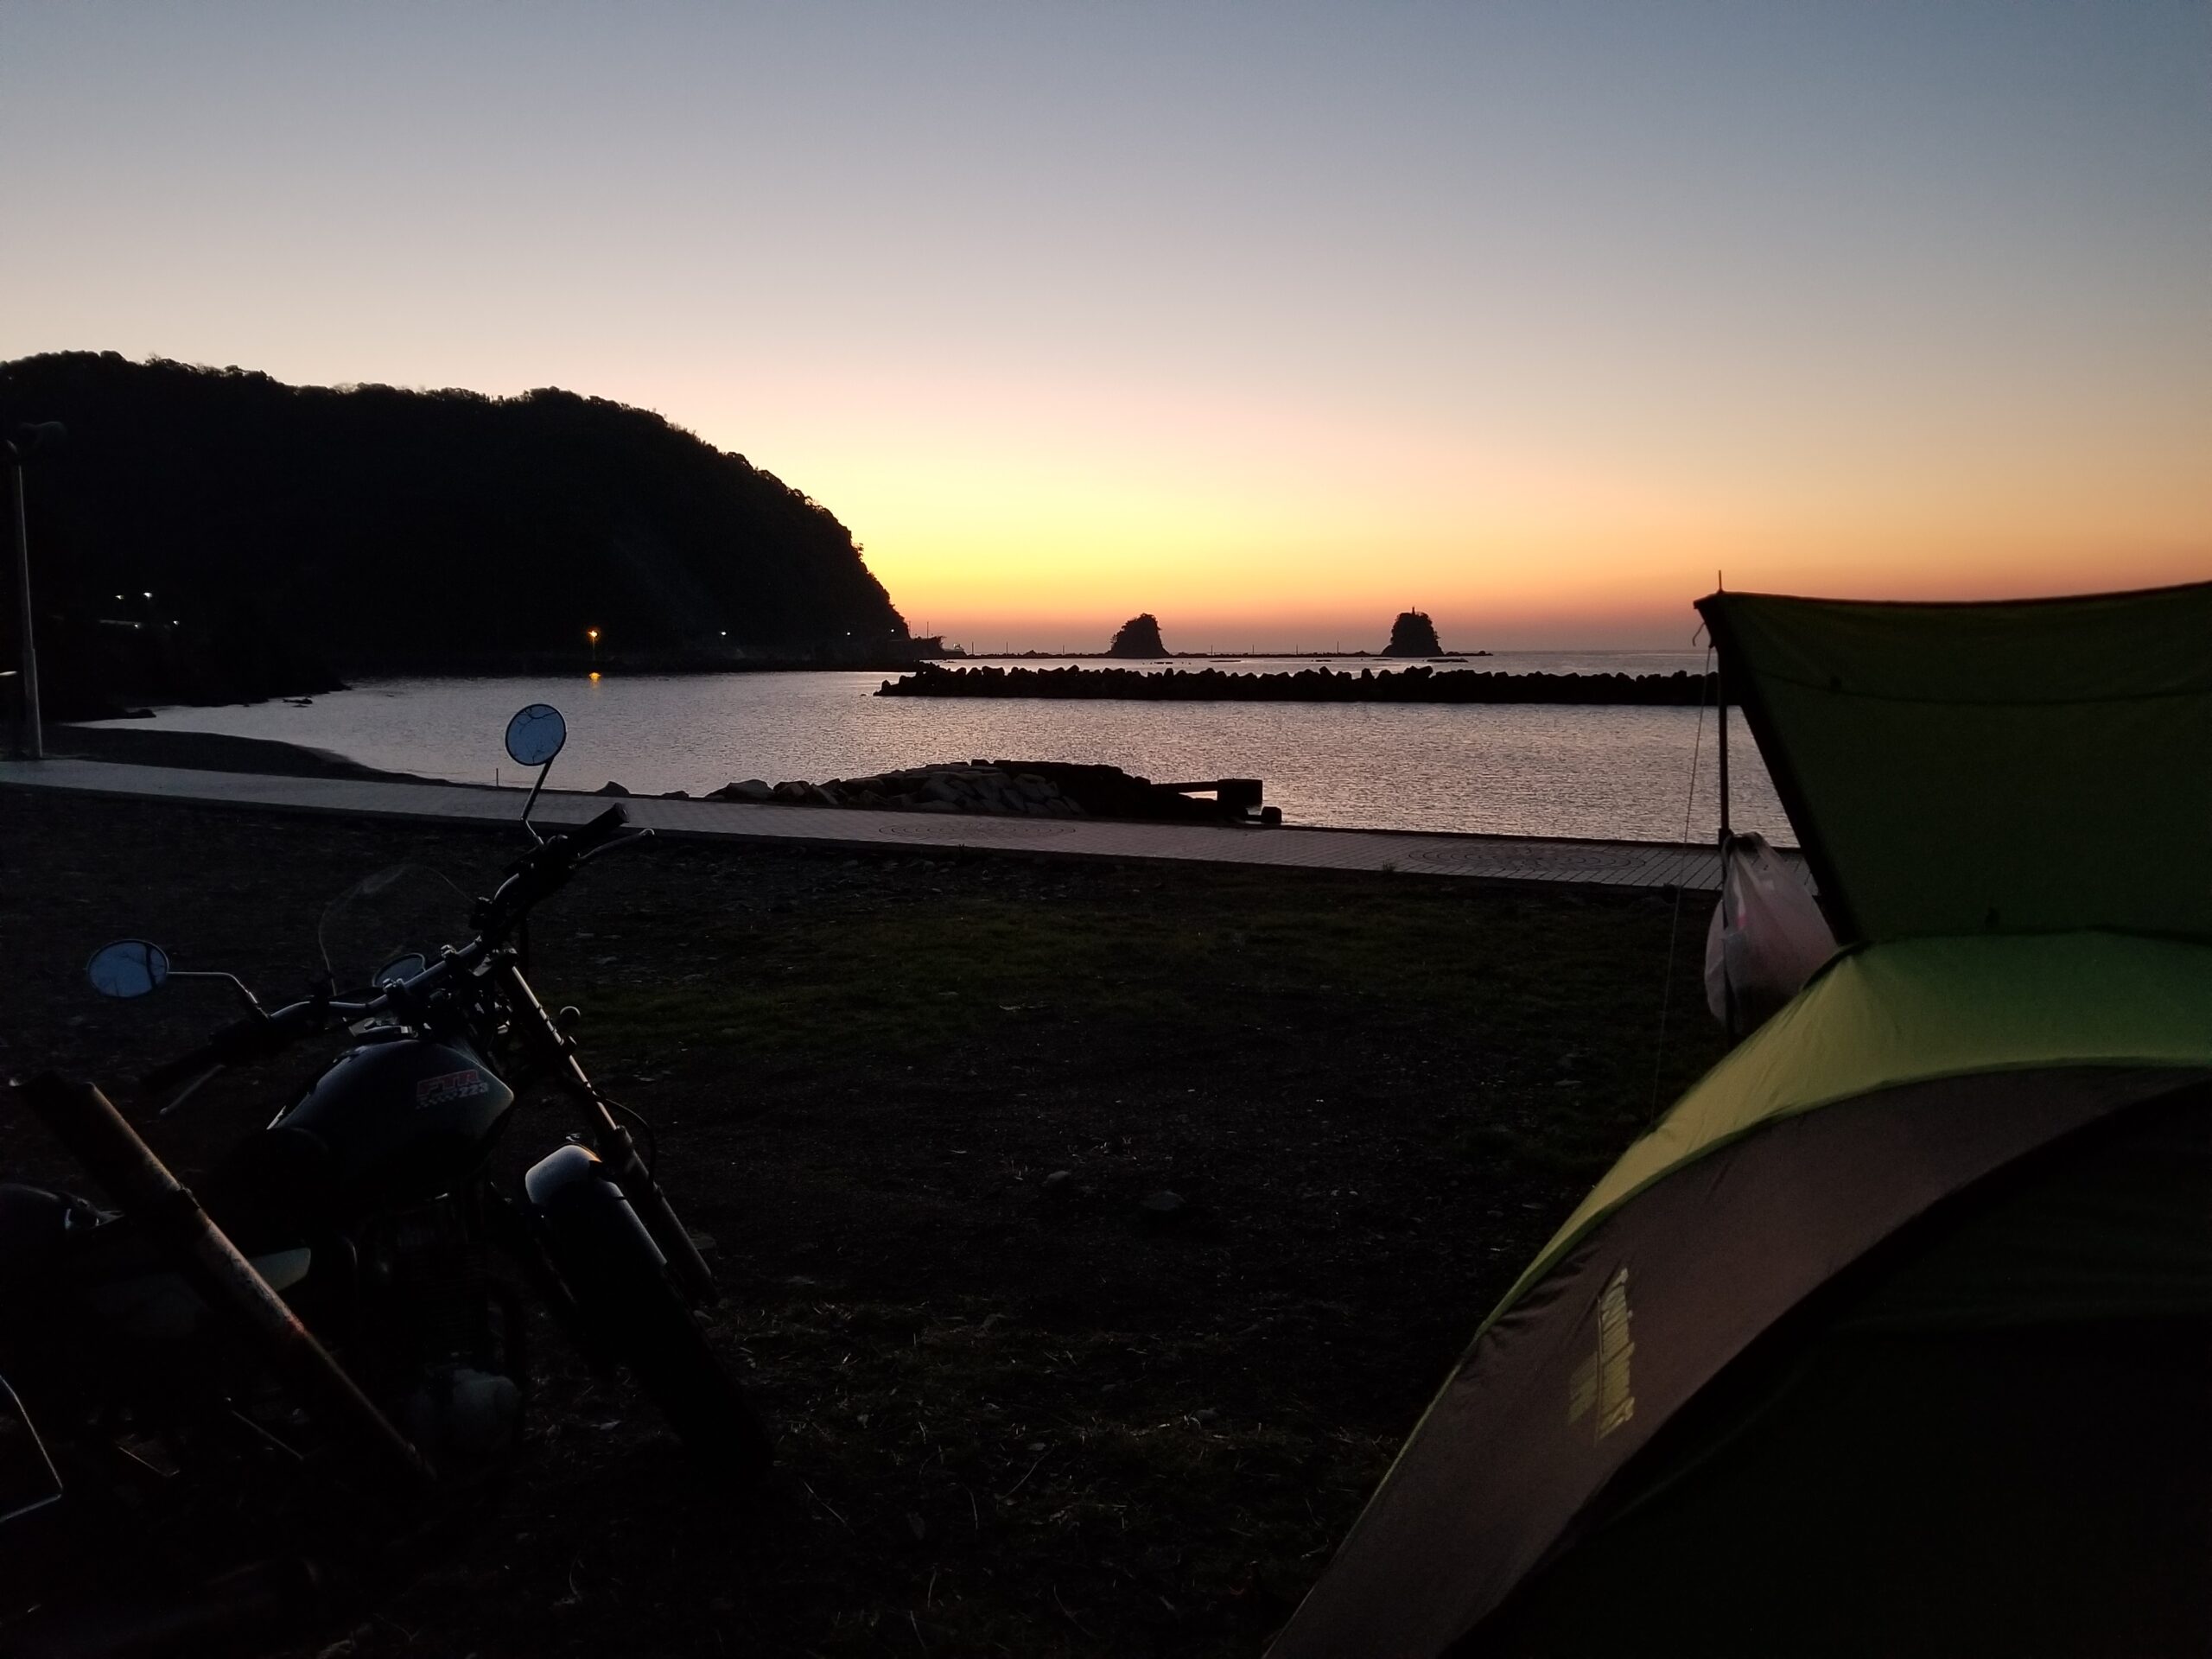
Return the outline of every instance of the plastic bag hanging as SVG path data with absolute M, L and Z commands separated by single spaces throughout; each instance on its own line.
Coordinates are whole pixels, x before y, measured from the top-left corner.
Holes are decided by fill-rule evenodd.
M 1748 1033 L 1788 1001 L 1836 949 L 1836 940 L 1814 899 L 1762 836 L 1748 833 L 1731 837 L 1724 848 L 1721 896 L 1708 929 L 1705 974 L 1707 1006 L 1734 1037 Z

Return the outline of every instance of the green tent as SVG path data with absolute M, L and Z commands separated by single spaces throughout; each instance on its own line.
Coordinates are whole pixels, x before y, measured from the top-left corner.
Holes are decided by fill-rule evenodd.
M 2138 594 L 1993 605 L 1884 605 L 1719 594 L 1701 602 L 1730 690 L 1758 741 L 1845 946 L 1797 996 L 1705 1077 L 1600 1182 L 1489 1316 L 1324 1575 L 1272 1649 L 1274 1656 L 2212 1652 L 2212 584 Z

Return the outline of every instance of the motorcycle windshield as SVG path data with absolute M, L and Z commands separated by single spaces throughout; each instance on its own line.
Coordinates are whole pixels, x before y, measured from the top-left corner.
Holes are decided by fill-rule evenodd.
M 325 969 L 341 995 L 421 970 L 410 958 L 435 961 L 442 945 L 467 939 L 470 900 L 463 890 L 433 868 L 417 863 L 401 863 L 375 871 L 340 894 L 325 910 L 318 924 L 317 942 Z

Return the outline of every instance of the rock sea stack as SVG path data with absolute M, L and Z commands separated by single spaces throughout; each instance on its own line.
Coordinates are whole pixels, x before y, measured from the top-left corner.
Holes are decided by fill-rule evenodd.
M 1163 641 L 1158 620 L 1152 613 L 1145 613 L 1130 619 L 1116 632 L 1107 653 L 1109 657 L 1126 658 L 1159 658 L 1169 655 Z
M 1402 658 L 1425 658 L 1442 655 L 1442 649 L 1432 619 L 1423 612 L 1410 609 L 1398 614 L 1392 626 L 1389 640 L 1382 654 L 1387 657 Z

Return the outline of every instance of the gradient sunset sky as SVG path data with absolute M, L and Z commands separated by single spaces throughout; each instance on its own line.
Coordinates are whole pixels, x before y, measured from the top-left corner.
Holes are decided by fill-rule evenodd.
M 1056 3 L 65 5 L 7 0 L 0 21 L 0 357 L 84 348 L 262 369 L 287 381 L 577 390 L 652 408 L 813 494 L 849 524 L 912 625 L 985 645 L 1097 647 L 1122 617 L 1154 610 L 1176 648 L 1379 645 L 1395 609 L 1421 604 L 1461 648 L 1685 645 L 1717 567 L 1733 588 L 1957 598 L 2142 585 L 2212 575 L 2212 4 L 2168 0 L 1687 3 Z

